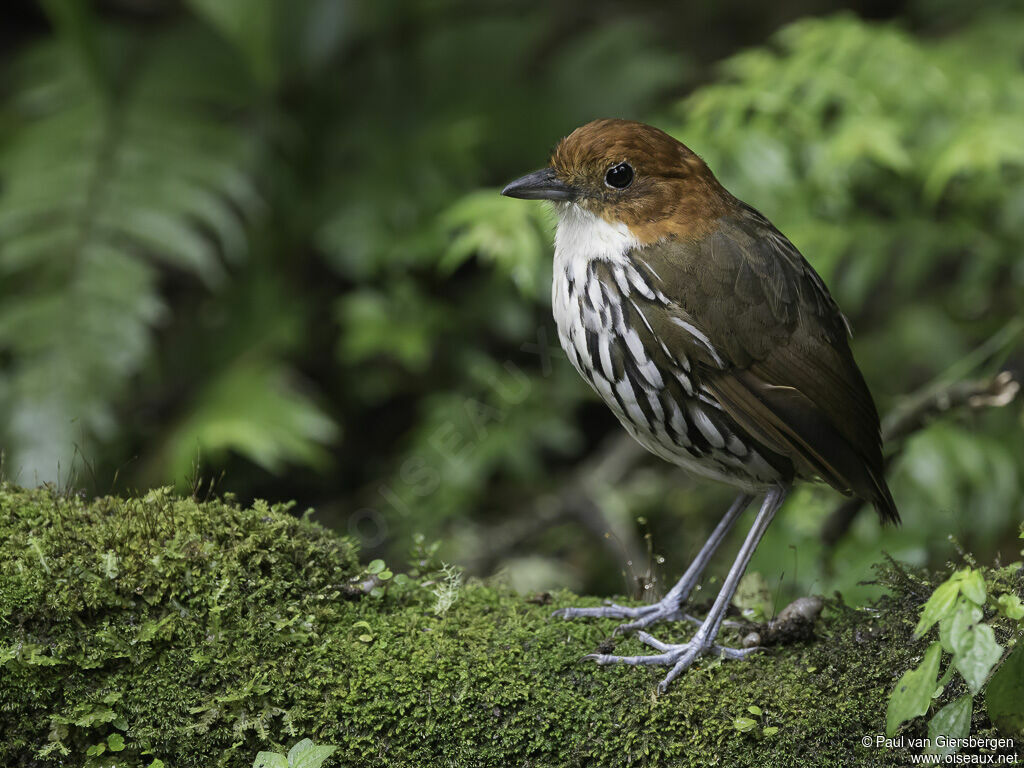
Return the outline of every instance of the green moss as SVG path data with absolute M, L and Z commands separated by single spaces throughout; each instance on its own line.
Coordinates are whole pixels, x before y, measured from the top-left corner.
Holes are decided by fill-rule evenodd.
M 292 743 L 305 736 L 341 747 L 326 765 L 373 766 L 846 765 L 898 765 L 908 757 L 899 751 L 860 747 L 861 737 L 882 733 L 887 697 L 896 677 L 914 663 L 926 644 L 909 641 L 920 605 L 934 584 L 891 567 L 882 574 L 897 593 L 864 612 L 831 605 L 814 642 L 774 648 L 741 663 L 707 663 L 676 681 L 665 696 L 653 692 L 664 670 L 598 666 L 578 660 L 604 640 L 616 622 L 568 622 L 548 619 L 553 605 L 595 603 L 563 592 L 549 605 L 533 604 L 499 585 L 471 582 L 462 586 L 451 609 L 439 617 L 432 585 L 411 580 L 390 585 L 382 597 L 364 594 L 365 572 L 351 542 L 290 514 L 285 506 L 241 508 L 229 501 L 199 503 L 156 491 L 140 499 L 83 500 L 0 485 L 0 765 L 146 765 L 157 756 L 168 766 L 250 766 L 257 751 Z M 736 730 L 732 722 L 754 704 L 762 709 L 759 726 L 779 728 L 772 736 Z M 87 759 L 85 750 L 116 733 L 124 735 L 124 750 Z M 659 637 L 683 639 L 686 628 L 660 627 Z M 621 639 L 618 651 L 643 652 L 636 639 Z

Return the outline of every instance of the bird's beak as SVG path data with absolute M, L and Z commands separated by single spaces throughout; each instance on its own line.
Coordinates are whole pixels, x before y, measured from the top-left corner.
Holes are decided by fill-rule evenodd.
M 553 168 L 546 168 L 526 175 L 509 183 L 502 191 L 501 195 L 523 199 L 541 199 L 555 201 L 561 201 L 575 199 L 576 191 L 558 178 Z

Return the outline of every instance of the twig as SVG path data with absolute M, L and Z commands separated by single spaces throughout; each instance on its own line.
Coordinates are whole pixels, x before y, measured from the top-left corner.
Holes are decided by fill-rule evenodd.
M 901 443 L 910 435 L 920 430 L 934 417 L 950 410 L 966 406 L 974 410 L 990 407 L 1003 407 L 1013 401 L 1021 386 L 1010 371 L 1004 371 L 989 379 L 955 382 L 944 389 L 910 397 L 904 405 L 895 409 L 884 419 L 882 427 L 883 439 L 888 443 Z

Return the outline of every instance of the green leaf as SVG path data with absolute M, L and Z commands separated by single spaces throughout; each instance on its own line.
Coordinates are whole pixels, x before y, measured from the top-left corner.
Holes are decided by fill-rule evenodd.
M 751 718 L 743 717 L 736 717 L 733 722 L 733 727 L 737 730 L 743 733 L 749 732 L 757 727 L 757 722 Z
M 956 608 L 952 615 L 940 622 L 940 640 L 943 644 L 944 649 L 953 654 L 958 653 L 971 628 L 981 620 L 983 615 L 982 609 L 961 596 L 958 600 Z
M 933 642 L 928 648 L 920 665 L 904 674 L 897 683 L 890 697 L 886 717 L 886 734 L 891 737 L 902 723 L 926 713 L 930 705 L 935 687 L 942 647 L 939 642 Z
M 444 273 L 450 273 L 472 256 L 493 264 L 512 279 L 519 290 L 527 296 L 536 297 L 542 292 L 541 279 L 547 276 L 544 262 L 550 262 L 552 232 L 549 217 L 544 206 L 535 204 L 510 205 L 494 190 L 483 190 L 466 195 L 449 208 L 441 217 L 441 226 L 452 239 L 438 266 Z
M 972 708 L 973 704 L 971 695 L 965 694 L 939 710 L 930 720 L 928 730 L 928 737 L 931 745 L 926 752 L 930 754 L 948 755 L 957 752 L 957 748 L 935 746 L 939 735 L 951 738 L 966 738 L 970 733 Z
M 986 588 L 982 572 L 976 569 L 969 569 L 968 573 L 966 573 L 960 585 L 960 589 L 962 594 L 977 605 L 984 605 L 986 596 Z
M 763 714 L 761 708 L 755 705 L 751 705 L 746 709 L 749 713 L 759 717 Z
M 1019 643 L 993 674 L 986 689 L 986 709 L 989 717 L 1000 731 L 1012 737 L 1024 738 L 1024 641 Z
M 774 726 L 769 726 L 762 729 L 762 734 L 767 737 L 773 736 L 778 732 L 779 728 Z
M 262 751 L 257 754 L 253 764 L 253 768 L 289 768 L 288 759 L 283 755 L 278 753 L 266 751 Z
M 971 626 L 959 637 L 954 636 L 954 643 L 957 649 L 952 662 L 964 678 L 972 694 L 979 693 L 992 668 L 1000 659 L 1003 649 L 995 640 L 992 628 L 988 624 L 980 623 Z
M 307 738 L 299 741 L 290 749 L 287 755 L 287 758 L 289 766 L 294 766 L 297 756 L 304 752 L 308 749 L 312 747 L 314 743 L 311 739 Z
M 952 577 L 935 589 L 925 604 L 921 616 L 914 633 L 914 639 L 922 637 L 933 625 L 951 613 L 960 591 L 960 582 Z
M 155 758 L 146 768 L 166 768 L 164 763 L 160 758 Z
M 115 733 L 108 736 L 107 743 L 108 748 L 113 752 L 119 752 L 123 750 L 125 746 L 124 737 L 120 733 Z
M 310 739 L 304 739 L 292 747 L 288 754 L 288 767 L 293 768 L 320 768 L 321 764 L 338 748 L 333 745 L 314 745 Z
M 933 160 L 930 172 L 926 179 L 924 190 L 927 199 L 937 200 L 954 177 L 963 173 L 995 169 L 1006 163 L 1018 164 L 1024 161 L 1024 147 L 1013 140 L 1014 130 L 1006 121 L 990 116 L 986 120 L 974 122 L 963 127 Z
M 197 456 L 204 462 L 219 460 L 230 451 L 236 452 L 270 472 L 281 473 L 290 462 L 321 468 L 329 460 L 325 447 L 338 437 L 339 431 L 333 420 L 305 392 L 293 373 L 282 362 L 266 357 L 242 357 L 231 362 L 206 383 L 189 406 L 187 416 L 166 439 L 166 470 L 174 481 L 187 476 Z
M 1010 593 L 1005 593 L 999 596 L 997 601 L 999 613 L 1004 616 L 1013 620 L 1019 620 L 1024 619 L 1024 604 L 1018 595 Z
M 377 574 L 385 570 L 386 564 L 382 559 L 375 559 L 368 564 L 366 569 L 368 573 L 373 574 Z

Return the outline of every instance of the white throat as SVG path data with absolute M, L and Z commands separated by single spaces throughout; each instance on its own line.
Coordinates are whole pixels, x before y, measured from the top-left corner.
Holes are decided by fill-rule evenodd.
M 621 222 L 613 224 L 573 203 L 559 203 L 556 207 L 559 219 L 555 237 L 555 269 L 573 271 L 593 260 L 602 260 L 620 264 L 624 262 L 626 252 L 640 245 L 627 226 Z

